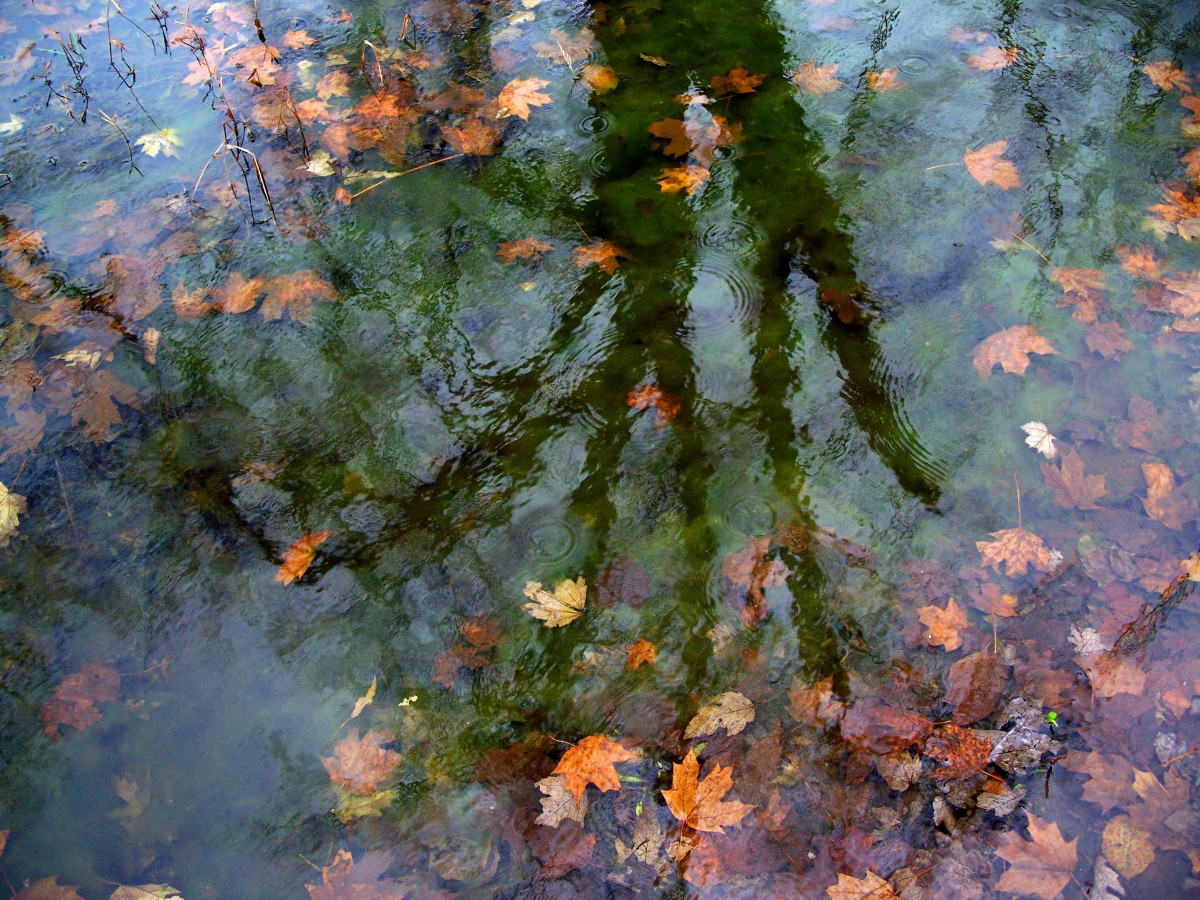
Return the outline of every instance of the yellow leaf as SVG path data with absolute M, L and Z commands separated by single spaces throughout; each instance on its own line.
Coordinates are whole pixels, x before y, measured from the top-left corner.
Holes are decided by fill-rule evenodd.
M 533 617 L 543 620 L 547 627 L 559 627 L 570 623 L 581 615 L 586 602 L 586 583 L 581 575 L 577 580 L 564 579 L 555 584 L 553 593 L 544 590 L 540 582 L 527 582 L 523 594 L 533 602 L 522 605 Z
M 350 717 L 351 719 L 359 716 L 366 707 L 372 703 L 376 693 L 377 683 L 377 677 L 373 677 L 372 682 L 365 695 L 357 699 Z

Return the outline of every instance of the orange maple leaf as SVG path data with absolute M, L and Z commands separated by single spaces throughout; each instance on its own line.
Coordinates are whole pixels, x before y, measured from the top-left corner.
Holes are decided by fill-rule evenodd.
M 1013 831 L 1002 835 L 996 853 L 1011 865 L 995 885 L 996 890 L 1039 896 L 1047 900 L 1054 900 L 1071 879 L 1077 862 L 1077 838 L 1069 842 L 1065 841 L 1057 825 L 1043 820 L 1027 812 L 1030 840 L 1026 841 Z
M 625 671 L 633 671 L 644 664 L 655 665 L 657 658 L 657 649 L 653 643 L 645 639 L 640 639 L 628 648 Z
M 1144 246 L 1135 250 L 1118 244 L 1114 249 L 1118 256 L 1122 261 L 1121 267 L 1125 272 L 1136 277 L 1148 278 L 1155 278 L 1161 270 L 1162 264 L 1151 248 Z M 1200 177 L 1200 168 L 1196 173 Z M 1200 153 L 1196 158 L 1200 161 Z M 1195 149 L 1200 152 L 1200 147 Z
M 227 276 L 225 283 L 222 287 L 210 289 L 209 293 L 215 308 L 226 314 L 237 314 L 251 310 L 262 292 L 265 279 L 258 277 L 251 278 L 248 282 L 240 273 L 234 272 Z
M 934 605 L 923 607 L 918 610 L 920 622 L 928 628 L 927 641 L 933 645 L 943 645 L 947 651 L 952 651 L 961 646 L 961 631 L 969 626 L 965 611 L 957 605 L 954 599 L 950 598 L 944 610 Z
M 711 123 L 693 117 L 686 120 L 666 119 L 655 122 L 648 129 L 654 137 L 667 142 L 661 149 L 666 155 L 677 157 L 690 155 L 695 163 L 710 167 L 716 158 L 716 149 L 731 146 L 741 141 L 742 137 L 740 124 L 729 125 L 726 117 L 714 116 Z
M 619 266 L 618 257 L 627 257 L 626 253 L 617 245 L 610 241 L 598 241 L 588 245 L 574 248 L 574 263 L 579 268 L 583 268 L 591 264 L 595 264 L 608 275 L 613 275 Z
M 553 28 L 550 32 L 550 40 L 533 43 L 533 48 L 539 58 L 550 59 L 569 65 L 587 59 L 591 54 L 595 45 L 593 32 L 588 28 L 582 28 L 573 36 L 569 37 L 565 31 Z
M 715 92 L 722 94 L 747 93 L 755 92 L 767 75 L 752 75 L 741 65 L 737 65 L 726 75 L 719 75 L 712 78 L 710 83 Z
M 348 97 L 351 81 L 349 74 L 341 70 L 334 70 L 323 76 L 316 84 L 316 91 L 319 99 L 328 100 L 334 97 Z
M 656 409 L 657 413 L 656 425 L 661 428 L 677 416 L 681 408 L 681 401 L 679 397 L 664 391 L 657 384 L 649 384 L 633 392 L 629 392 L 627 399 L 627 405 L 639 411 L 651 408 Z
M 662 192 L 677 192 L 686 188 L 688 195 L 693 195 L 709 181 L 711 174 L 709 169 L 703 166 L 691 165 L 689 164 L 664 170 L 658 182 Z
M 1023 374 L 1031 363 L 1029 354 L 1058 354 L 1057 350 L 1044 338 L 1039 335 L 1033 326 L 1023 325 L 1009 328 L 985 338 L 974 349 L 974 366 L 985 380 L 989 377 L 993 367 L 999 364 L 1005 372 Z
M 478 119 L 470 119 L 461 127 L 445 125 L 441 130 L 447 141 L 457 153 L 485 156 L 494 154 L 498 146 L 501 131 Z
M 834 91 L 841 87 L 844 83 L 834 77 L 839 69 L 840 63 L 833 63 L 822 66 L 817 66 L 814 61 L 807 61 L 800 64 L 796 71 L 790 77 L 792 82 L 809 93 L 818 96 Z
M 1123 330 L 1119 323 L 1110 321 L 1091 325 L 1085 335 L 1085 341 L 1090 351 L 1098 353 L 1106 359 L 1111 359 L 1134 349 L 1134 344 L 1125 337 Z
M 1016 165 L 1002 157 L 1007 147 L 1007 139 L 1002 139 L 975 150 L 967 149 L 963 160 L 970 174 L 981 184 L 993 183 L 1005 191 L 1023 185 Z
M 584 737 L 574 746 L 568 749 L 552 773 L 565 775 L 567 788 L 573 793 L 577 800 L 583 797 L 588 782 L 596 785 L 601 791 L 620 790 L 619 778 L 613 764 L 638 758 L 637 754 L 600 735 Z
M 498 245 L 497 256 L 501 263 L 508 263 L 520 259 L 540 260 L 542 255 L 553 250 L 553 245 L 534 237 L 529 237 L 516 240 L 503 242 Z
M 619 82 L 615 71 L 611 66 L 594 64 L 589 64 L 584 67 L 581 74 L 581 79 L 599 95 L 615 88 Z
M 321 757 L 332 783 L 342 785 L 354 794 L 363 795 L 374 793 L 381 782 L 388 778 L 400 764 L 403 758 L 401 754 L 381 746 L 395 739 L 395 732 L 388 730 L 370 730 L 360 739 L 356 727 L 336 744 L 333 757 Z
M 540 92 L 541 88 L 550 84 L 548 80 L 537 78 L 511 80 L 501 91 L 497 99 L 500 116 L 505 117 L 515 115 L 528 122 L 531 106 L 542 106 L 552 102 L 550 96 Z
M 317 547 L 333 535 L 333 531 L 326 530 L 306 535 L 295 542 L 288 548 L 284 561 L 279 568 L 275 576 L 275 581 L 286 585 L 303 576 L 313 561 Z
M 1164 91 L 1169 91 L 1175 87 L 1179 87 L 1181 91 L 1191 92 L 1190 79 L 1182 71 L 1169 61 L 1158 61 L 1143 65 L 1143 70 L 1157 87 Z
M 977 70 L 982 72 L 991 71 L 1009 66 L 1015 61 L 1018 53 L 1017 48 L 987 47 L 980 54 L 969 56 L 967 60 L 968 64 Z
M 927 741 L 923 753 L 939 765 L 932 774 L 936 780 L 968 779 L 981 772 L 988 763 L 992 747 L 991 741 L 976 731 L 951 724 L 940 727 Z
M 698 780 L 700 768 L 695 753 L 687 752 L 682 763 L 673 764 L 673 788 L 662 792 L 669 809 L 676 818 L 698 831 L 724 833 L 724 827 L 738 827 L 743 819 L 755 807 L 738 801 L 725 801 L 721 799 L 732 787 L 732 769 L 716 765 L 703 781 Z
M 891 67 L 879 72 L 866 72 L 866 81 L 868 88 L 880 93 L 898 90 L 907 83 L 899 79 L 899 68 Z
M 1041 538 L 1030 532 L 1020 528 L 1000 530 L 990 535 L 997 540 L 991 542 L 979 541 L 975 544 L 982 555 L 982 565 L 991 565 L 998 569 L 1002 563 L 1006 566 L 1006 575 L 1025 575 L 1030 565 L 1039 571 L 1050 572 L 1062 561 L 1061 553 L 1047 549 Z

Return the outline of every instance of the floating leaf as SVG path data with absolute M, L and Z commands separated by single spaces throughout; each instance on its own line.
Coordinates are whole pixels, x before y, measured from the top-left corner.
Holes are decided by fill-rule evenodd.
M 866 81 L 867 87 L 878 93 L 891 92 L 901 88 L 907 83 L 899 79 L 899 68 L 891 67 L 879 72 L 866 72 Z
M 316 549 L 336 532 L 327 530 L 306 535 L 296 541 L 288 548 L 285 557 L 276 574 L 274 580 L 286 585 L 302 577 L 310 566 L 315 556 Z
M 1143 65 L 1143 70 L 1154 84 L 1163 91 L 1169 91 L 1176 87 L 1185 92 L 1191 92 L 1190 79 L 1170 61 L 1157 61 Z
M 835 91 L 844 84 L 834 77 L 839 69 L 840 63 L 833 63 L 818 67 L 813 61 L 807 61 L 800 64 L 796 71 L 790 77 L 792 82 L 812 95 L 819 96 Z
M 575 796 L 568 787 L 566 775 L 551 775 L 537 782 L 538 789 L 547 796 L 541 798 L 542 812 L 535 820 L 537 824 L 556 827 L 565 819 L 572 819 L 582 825 L 588 808 L 588 803 L 585 792 Z
M 664 426 L 677 416 L 681 408 L 681 402 L 678 397 L 662 390 L 658 385 L 650 384 L 628 393 L 627 404 L 636 410 L 644 410 L 653 407 L 657 412 L 657 418 L 656 423 L 658 427 Z
M 584 737 L 574 746 L 568 749 L 552 773 L 564 775 L 567 789 L 577 798 L 582 798 L 588 783 L 595 784 L 601 791 L 620 790 L 620 781 L 613 764 L 638 758 L 636 753 L 631 752 L 619 744 L 599 735 Z
M 664 170 L 658 182 L 661 191 L 673 193 L 686 189 L 688 194 L 692 195 L 709 181 L 711 174 L 708 168 L 690 164 Z
M 554 248 L 552 244 L 534 237 L 528 237 L 516 240 L 503 242 L 498 245 L 497 256 L 501 263 L 508 263 L 520 259 L 540 260 L 543 254 L 552 251 Z
M 719 75 L 712 78 L 710 83 L 715 92 L 721 94 L 738 94 L 755 92 L 765 79 L 767 75 L 751 75 L 743 66 L 737 65 L 726 75 Z
M 981 72 L 991 71 L 1009 66 L 1016 60 L 1018 52 L 1017 48 L 987 47 L 978 54 L 969 56 L 967 61 L 970 66 Z
M 1042 454 L 1048 459 L 1054 459 L 1058 453 L 1055 444 L 1056 438 L 1048 432 L 1047 426 L 1039 421 L 1031 421 L 1021 426 L 1022 430 L 1026 432 L 1025 442 L 1029 447 Z
M 546 627 L 560 627 L 573 621 L 581 615 L 585 605 L 587 589 L 584 579 L 581 575 L 574 581 L 567 579 L 560 580 L 554 587 L 553 593 L 544 590 L 540 582 L 527 582 L 523 594 L 533 602 L 522 605 L 533 617 L 544 621 Z
M 865 877 L 861 879 L 839 872 L 837 884 L 826 888 L 827 896 L 832 900 L 899 900 L 899 897 L 889 883 L 873 872 L 868 870 Z
M 170 128 L 164 128 L 158 131 L 148 133 L 137 138 L 134 143 L 141 148 L 143 152 L 152 157 L 156 157 L 161 153 L 166 156 L 180 157 L 176 150 L 183 145 L 175 130 Z
M 528 121 L 532 106 L 542 106 L 552 102 L 548 94 L 540 93 L 540 89 L 550 84 L 548 80 L 537 78 L 511 80 L 501 91 L 497 99 L 500 115 L 503 117 L 516 115 L 522 119 Z
M 640 639 L 628 648 L 625 671 L 634 671 L 644 664 L 655 665 L 657 658 L 657 649 L 653 643 L 645 639 Z
M 700 766 L 695 754 L 688 752 L 681 763 L 673 764 L 673 787 L 662 792 L 671 813 L 683 823 L 701 832 L 725 833 L 725 827 L 737 827 L 754 806 L 737 801 L 722 800 L 732 787 L 732 770 L 716 765 L 703 781 L 698 781 Z
M 614 274 L 619 266 L 618 257 L 627 257 L 626 253 L 617 245 L 610 241 L 599 241 L 585 246 L 576 247 L 574 251 L 574 262 L 577 268 L 583 268 L 591 264 L 597 265 L 601 270 L 610 275 Z
M 26 498 L 9 490 L 4 484 L 0 481 L 0 547 L 7 547 L 12 537 L 16 534 L 19 524 L 19 515 L 24 514 L 27 508 Z

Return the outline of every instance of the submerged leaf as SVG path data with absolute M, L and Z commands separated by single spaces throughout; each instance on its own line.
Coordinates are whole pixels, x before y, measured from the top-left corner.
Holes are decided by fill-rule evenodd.
M 637 754 L 599 734 L 582 738 L 577 744 L 566 751 L 552 774 L 564 774 L 566 788 L 578 799 L 583 798 L 587 783 L 595 784 L 601 791 L 620 790 L 619 777 L 613 764 L 638 758 Z
M 737 692 L 726 692 L 717 697 L 712 703 L 701 708 L 688 725 L 684 733 L 684 738 L 689 740 L 696 737 L 711 734 L 724 727 L 730 735 L 739 734 L 755 717 L 754 706 L 748 698 Z
M 1023 185 L 1017 167 L 1010 161 L 1002 158 L 1007 146 L 1007 140 L 1003 139 L 987 145 L 977 150 L 967 150 L 964 156 L 964 162 L 970 174 L 982 185 L 992 183 L 1006 191 Z
M 528 122 L 532 106 L 542 106 L 552 102 L 550 96 L 540 92 L 540 89 L 550 84 L 548 80 L 536 78 L 514 80 L 505 85 L 497 99 L 500 115 L 503 117 L 515 115 Z
M 1030 838 L 1028 842 L 1012 831 L 1002 835 L 996 853 L 1011 865 L 994 886 L 998 890 L 1041 897 L 1045 900 L 1054 900 L 1071 879 L 1077 860 L 1076 839 L 1066 842 L 1056 824 L 1046 822 L 1031 813 L 1027 813 Z
M 698 831 L 724 833 L 724 827 L 737 827 L 754 806 L 737 801 L 721 800 L 732 787 L 732 770 L 716 765 L 703 781 L 698 780 L 700 768 L 695 753 L 688 752 L 681 763 L 673 764 L 673 787 L 662 792 L 669 809 L 676 818 Z
M 990 336 L 979 343 L 974 350 L 974 366 L 984 380 L 988 379 L 995 365 L 1000 365 L 1003 371 L 1023 375 L 1031 363 L 1030 354 L 1058 354 L 1057 350 L 1030 325 L 1011 327 Z
M 286 585 L 302 577 L 310 566 L 314 558 L 317 547 L 333 535 L 333 531 L 327 530 L 306 535 L 295 542 L 288 548 L 283 562 L 276 573 L 274 580 Z

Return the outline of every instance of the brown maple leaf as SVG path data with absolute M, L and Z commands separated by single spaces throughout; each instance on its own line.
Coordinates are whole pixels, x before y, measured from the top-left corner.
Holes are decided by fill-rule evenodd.
M 493 154 L 497 151 L 501 130 L 477 118 L 473 118 L 466 121 L 462 127 L 442 125 L 442 134 L 457 153 L 485 156 Z
M 47 735 L 53 739 L 59 738 L 59 725 L 69 725 L 81 731 L 101 720 L 102 716 L 95 704 L 116 700 L 120 689 L 120 677 L 116 670 L 108 666 L 95 662 L 85 664 L 76 672 L 65 677 L 56 689 L 54 695 L 40 710 L 39 716 Z
M 321 884 L 306 884 L 310 900 L 397 900 L 412 895 L 390 879 L 381 879 L 381 875 L 392 861 L 392 854 L 379 851 L 370 851 L 362 855 L 358 862 L 354 862 L 351 854 L 343 849 L 338 851 L 333 861 L 321 869 Z
M 1196 517 L 1197 511 L 1193 501 L 1177 488 L 1174 475 L 1169 466 L 1162 463 L 1155 462 L 1142 464 L 1142 471 L 1147 484 L 1147 496 L 1142 500 L 1147 515 L 1171 529 L 1181 530 L 1186 522 Z
M 552 773 L 565 775 L 567 788 L 578 798 L 582 797 L 588 783 L 595 784 L 601 791 L 620 790 L 620 781 L 613 764 L 634 759 L 639 755 L 600 735 L 593 735 L 582 739 L 574 746 L 568 749 Z
M 969 56 L 967 61 L 970 66 L 981 72 L 991 71 L 1009 66 L 1017 59 L 1018 51 L 1016 47 L 1007 48 L 995 47 L 987 47 L 978 54 Z
M 963 159 L 969 173 L 982 185 L 992 183 L 1006 191 L 1023 185 L 1017 167 L 1010 161 L 1002 158 L 1007 146 L 1007 139 L 1002 139 L 975 150 L 967 149 Z
M 947 651 L 952 651 L 961 646 L 961 631 L 968 627 L 968 621 L 965 611 L 955 603 L 954 599 L 950 598 L 944 610 L 934 605 L 923 607 L 918 610 L 920 622 L 928 629 L 926 639 L 930 645 L 943 645 Z
M 989 377 L 993 367 L 999 363 L 1003 371 L 1022 375 L 1031 363 L 1030 354 L 1058 354 L 1057 350 L 1030 325 L 1009 327 L 984 339 L 974 348 L 974 366 L 985 380 Z
M 868 870 L 864 878 L 860 879 L 844 873 L 838 873 L 838 883 L 826 888 L 827 896 L 832 900 L 901 900 L 890 884 L 872 871 Z
M 799 721 L 811 726 L 824 729 L 840 721 L 845 712 L 845 705 L 834 696 L 832 677 L 828 677 L 809 688 L 797 688 L 788 692 L 789 701 L 788 712 Z
M 834 77 L 839 69 L 840 63 L 832 63 L 818 67 L 814 61 L 807 61 L 800 64 L 796 71 L 790 76 L 791 81 L 812 95 L 819 96 L 835 91 L 841 87 L 844 83 Z
M 636 410 L 655 409 L 657 413 L 656 426 L 661 427 L 667 424 L 677 416 L 681 409 L 681 401 L 679 397 L 664 391 L 657 384 L 650 384 L 628 393 L 627 405 Z
M 1169 300 L 1169 307 L 1172 312 L 1184 317 L 1190 317 L 1200 313 L 1200 271 L 1189 273 L 1176 273 L 1161 280 L 1160 285 L 1172 294 Z
M 459 631 L 466 643 L 459 643 L 445 650 L 435 658 L 431 680 L 452 691 L 458 668 L 476 670 L 487 667 L 492 664 L 481 655 L 492 649 L 504 634 L 498 622 L 486 616 L 465 618 L 459 625 Z
M 595 46 L 594 33 L 588 28 L 582 28 L 573 36 L 568 36 L 564 30 L 552 28 L 550 32 L 550 40 L 538 42 L 532 45 L 538 57 L 570 65 L 584 60 L 590 56 Z
M 1054 900 L 1071 879 L 1077 862 L 1077 838 L 1069 842 L 1065 841 L 1056 824 L 1046 822 L 1031 813 L 1027 813 L 1030 840 L 1026 841 L 1013 831 L 1002 835 L 996 853 L 1011 865 L 995 885 L 995 889 L 1014 893 L 1040 896 L 1046 900 Z
M 1054 494 L 1054 502 L 1062 507 L 1084 510 L 1100 508 L 1094 501 L 1108 494 L 1105 488 L 1105 475 L 1085 475 L 1085 465 L 1077 450 L 1073 450 L 1062 456 L 1060 468 L 1043 462 L 1040 467 L 1047 485 Z
M 678 192 L 685 189 L 689 195 L 693 195 L 709 181 L 711 174 L 709 169 L 703 166 L 691 165 L 684 165 L 677 167 L 664 169 L 658 183 L 662 192 Z
M 205 293 L 203 289 L 197 289 L 190 291 L 180 281 L 172 293 L 173 306 L 177 315 L 183 320 L 192 320 L 200 318 L 213 311 L 214 306 L 205 299 Z
M 628 648 L 625 671 L 634 671 L 644 664 L 655 665 L 657 658 L 657 649 L 653 643 L 645 639 L 640 639 Z
M 1136 665 L 1126 661 L 1112 651 L 1077 655 L 1072 658 L 1087 674 L 1093 690 L 1099 696 L 1109 698 L 1121 694 L 1141 695 L 1145 687 L 1146 673 Z
M 755 92 L 765 79 L 766 75 L 752 75 L 741 65 L 737 65 L 726 75 L 719 75 L 712 78 L 710 83 L 714 91 L 720 94 L 738 94 Z
M 1172 422 L 1159 414 L 1153 403 L 1135 394 L 1130 399 L 1127 419 L 1116 423 L 1113 428 L 1114 435 L 1129 446 L 1152 453 L 1177 450 L 1182 446 L 1183 440 L 1182 436 Z
M 596 843 L 596 837 L 583 831 L 582 826 L 574 820 L 566 819 L 556 828 L 539 827 L 527 838 L 531 852 L 542 864 L 541 877 L 545 879 L 560 878 L 574 869 L 587 864 L 590 860 Z
M 542 106 L 552 102 L 550 95 L 539 92 L 541 88 L 550 84 L 548 80 L 537 78 L 511 80 L 501 91 L 497 99 L 500 117 L 506 117 L 515 115 L 528 122 L 532 106 Z
M 371 729 L 359 739 L 356 727 L 335 745 L 333 757 L 322 757 L 322 761 L 333 783 L 344 786 L 353 794 L 364 795 L 376 792 L 380 783 L 390 777 L 403 760 L 402 754 L 380 746 L 395 740 L 395 731 Z
M 1190 79 L 1182 71 L 1169 61 L 1158 61 L 1143 65 L 1143 70 L 1157 87 L 1164 91 L 1169 91 L 1176 87 L 1185 92 L 1191 92 Z
M 585 246 L 575 247 L 574 252 L 574 262 L 577 268 L 583 268 L 594 263 L 607 274 L 613 275 L 619 266 L 618 257 L 629 257 L 615 242 L 601 240 Z
M 110 438 L 111 429 L 122 424 L 117 402 L 141 410 L 141 405 L 136 390 L 120 381 L 110 369 L 94 369 L 78 365 L 69 368 L 67 378 L 72 391 L 76 394 L 71 410 L 71 422 L 73 426 L 82 424 L 82 432 L 97 445 Z
M 1085 334 L 1085 342 L 1089 351 L 1097 353 L 1106 359 L 1113 359 L 1134 349 L 1134 344 L 1124 336 L 1124 330 L 1117 322 L 1105 322 L 1096 324 L 1090 326 Z
M 858 750 L 876 754 L 886 754 L 900 752 L 914 745 L 923 744 L 933 731 L 933 723 L 927 718 L 915 713 L 896 709 L 877 700 L 859 701 L 846 712 L 841 721 L 840 733 L 843 740 Z
M 791 572 L 781 559 L 766 559 L 771 539 L 766 537 L 750 540 L 745 548 L 730 553 L 723 562 L 722 573 L 736 592 L 736 598 L 743 603 L 740 611 L 746 624 L 752 626 L 757 625 L 766 615 L 765 597 L 762 590 L 783 585 Z
M 336 292 L 331 284 L 311 270 L 302 269 L 287 275 L 272 278 L 264 287 L 266 294 L 259 311 L 265 321 L 278 320 L 286 310 L 292 321 L 307 324 L 311 322 L 314 301 L 332 302 L 338 298 Z
M 348 96 L 351 82 L 349 74 L 341 70 L 334 70 L 323 76 L 316 84 L 316 90 L 318 98 L 326 101 L 332 98 Z
M 701 118 L 677 119 L 663 119 L 652 124 L 647 128 L 655 138 L 666 142 L 661 149 L 667 155 L 677 157 L 690 155 L 696 164 L 707 167 L 712 165 L 716 158 L 716 151 L 720 148 L 734 145 L 742 140 L 741 124 L 729 125 L 726 118 L 714 115 L 710 124 Z
M 538 262 L 544 254 L 553 250 L 554 246 L 547 242 L 534 237 L 529 237 L 516 240 L 501 242 L 497 248 L 497 257 L 501 263 L 508 263 L 520 259 L 530 259 Z
M 615 88 L 619 82 L 615 71 L 611 66 L 594 64 L 589 64 L 584 67 L 581 74 L 582 80 L 599 95 Z
M 866 72 L 866 85 L 872 90 L 879 93 L 895 91 L 903 87 L 907 83 L 899 79 L 899 68 L 891 67 L 879 72 Z
M 724 833 L 725 827 L 738 827 L 744 818 L 755 807 L 738 801 L 721 800 L 732 787 L 732 769 L 716 765 L 702 781 L 698 780 L 700 765 L 694 753 L 688 752 L 682 762 L 673 764 L 673 788 L 662 792 L 671 813 L 684 824 L 702 832 Z
M 979 541 L 975 543 L 982 556 L 982 566 L 994 566 L 998 570 L 1003 562 L 1007 576 L 1024 575 L 1031 564 L 1037 571 L 1050 572 L 1061 562 L 1061 553 L 1047 549 L 1041 538 L 1030 532 L 1020 528 L 1000 530 L 990 535 L 997 540 L 991 542 Z
M 1143 278 L 1155 278 L 1160 273 L 1162 266 L 1161 260 L 1156 256 L 1151 248 L 1143 246 L 1135 250 L 1118 244 L 1114 249 L 1118 256 L 1122 261 L 1122 269 L 1130 275 Z
M 13 896 L 11 900 L 84 900 L 78 892 L 76 886 L 57 884 L 57 875 L 53 875 L 41 879 L 25 887 Z
M 1098 806 L 1101 812 L 1106 814 L 1115 806 L 1127 807 L 1134 795 L 1131 788 L 1134 772 L 1132 765 L 1125 757 L 1120 755 L 1108 758 L 1099 752 L 1082 752 L 1072 748 L 1062 765 L 1066 768 L 1088 776 L 1089 780 L 1083 784 L 1083 800 Z
M 988 763 L 992 745 L 988 739 L 975 731 L 954 725 L 945 725 L 938 729 L 927 741 L 924 748 L 924 754 L 938 764 L 933 773 L 933 778 L 941 780 L 953 780 L 970 778 L 981 772 Z
M 308 534 L 295 541 L 288 549 L 285 557 L 276 574 L 274 580 L 286 585 L 302 577 L 310 566 L 314 558 L 317 547 L 333 535 L 334 531 L 327 530 Z

